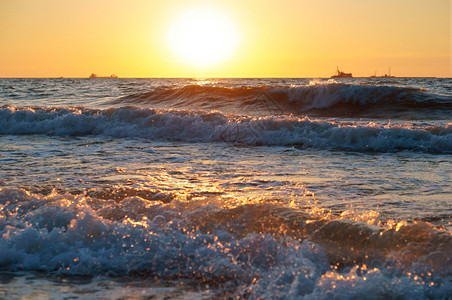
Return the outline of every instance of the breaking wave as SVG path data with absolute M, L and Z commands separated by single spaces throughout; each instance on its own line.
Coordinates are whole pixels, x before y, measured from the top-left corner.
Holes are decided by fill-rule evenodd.
M 352 219 L 336 218 L 318 213 L 313 208 L 299 209 L 273 204 L 247 204 L 233 207 L 176 200 L 166 203 L 157 198 L 146 199 L 136 196 L 121 199 L 93 198 L 85 194 L 78 195 L 51 193 L 45 196 L 18 189 L 0 189 L 0 269 L 4 271 L 31 271 L 70 276 L 125 276 L 184 281 L 192 286 L 220 288 L 223 293 L 240 297 L 281 299 L 305 297 L 309 299 L 329 299 L 333 294 L 346 298 L 368 298 L 369 292 L 377 298 L 417 299 L 422 298 L 443 298 L 452 293 L 452 238 L 449 232 L 437 229 L 429 223 L 403 221 L 396 224 L 377 222 L 378 214 Z
M 315 116 L 334 116 L 392 118 L 420 119 L 431 118 L 433 113 L 438 118 L 448 118 L 452 112 L 452 100 L 450 96 L 435 94 L 422 89 L 392 86 L 359 85 L 355 84 L 328 83 L 326 84 L 316 84 L 288 87 L 271 86 L 257 87 L 245 87 L 237 88 L 195 85 L 190 85 L 174 88 L 157 88 L 151 91 L 134 94 L 114 100 L 112 104 L 150 106 L 162 108 L 217 110 L 227 113 L 242 113 L 258 115 L 287 114 L 307 114 Z
M 79 107 L 53 108 L 19 108 L 7 106 L 0 109 L 0 134 L 5 135 L 11 134 L 16 135 L 39 134 L 62 136 L 75 136 L 100 135 L 120 138 L 127 137 L 136 137 L 154 140 L 168 140 L 192 142 L 222 142 L 247 145 L 288 146 L 333 150 L 388 152 L 395 152 L 404 150 L 434 153 L 452 153 L 452 125 L 416 127 L 412 125 L 345 122 L 322 120 L 312 120 L 306 117 L 300 118 L 289 116 L 274 116 L 260 117 L 228 115 L 218 112 L 155 109 L 134 107 L 111 108 L 103 110 Z

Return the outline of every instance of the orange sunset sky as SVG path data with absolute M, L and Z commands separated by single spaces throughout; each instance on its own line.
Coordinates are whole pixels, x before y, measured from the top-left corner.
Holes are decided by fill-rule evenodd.
M 0 77 L 87 77 L 93 72 L 102 75 L 116 74 L 121 77 L 328 77 L 334 74 L 337 66 L 355 76 L 383 75 L 391 67 L 393 76 L 428 76 L 451 77 L 451 5 L 449 0 L 317 0 L 230 0 L 226 1 L 136 0 L 121 1 L 117 0 L 0 0 Z

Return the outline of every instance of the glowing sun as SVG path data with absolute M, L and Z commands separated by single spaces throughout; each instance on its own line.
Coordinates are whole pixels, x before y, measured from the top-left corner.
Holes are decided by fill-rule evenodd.
M 168 38 L 168 44 L 173 53 L 178 56 L 181 61 L 192 64 L 199 67 L 203 67 L 226 60 L 234 51 L 238 43 L 238 34 L 235 26 L 225 15 L 217 11 L 206 9 L 196 9 L 184 13 L 177 18 L 169 29 Z

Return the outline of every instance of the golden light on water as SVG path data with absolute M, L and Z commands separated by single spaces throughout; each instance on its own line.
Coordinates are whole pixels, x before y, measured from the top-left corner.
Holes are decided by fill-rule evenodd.
M 205 67 L 226 60 L 233 52 L 236 48 L 239 40 L 239 35 L 236 27 L 230 19 L 224 14 L 210 9 L 202 8 L 185 12 L 176 18 L 169 30 L 167 40 L 169 47 L 175 55 L 183 62 L 191 64 L 197 67 Z

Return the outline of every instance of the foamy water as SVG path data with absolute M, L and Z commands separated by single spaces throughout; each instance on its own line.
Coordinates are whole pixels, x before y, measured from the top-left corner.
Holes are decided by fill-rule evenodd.
M 59 298 L 67 297 L 100 298 L 142 297 L 197 298 L 230 297 L 297 299 L 363 298 L 388 299 L 448 298 L 452 293 L 452 207 L 451 203 L 452 187 L 452 82 L 447 79 L 357 79 L 341 82 L 305 79 L 215 79 L 200 81 L 187 79 L 0 79 L 0 235 L 0 296 L 8 298 L 30 297 Z

